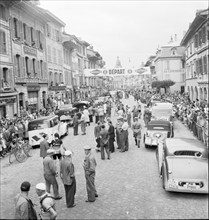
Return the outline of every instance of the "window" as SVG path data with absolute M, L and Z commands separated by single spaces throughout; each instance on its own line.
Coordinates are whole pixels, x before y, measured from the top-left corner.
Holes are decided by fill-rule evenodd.
M 6 54 L 7 50 L 6 49 L 6 33 L 4 31 L 0 30 L 0 53 L 2 54 Z
M 194 45 L 196 49 L 198 46 L 198 34 L 196 34 L 195 37 L 195 45 Z
M 192 54 L 192 41 L 190 44 L 190 54 Z
M 51 62 L 52 61 L 51 52 L 51 48 L 49 44 L 48 47 L 48 61 Z
M 42 80 L 43 78 L 43 60 L 40 60 L 40 76 Z
M 206 54 L 203 58 L 203 73 L 206 74 L 207 74 L 207 59 Z
M 202 42 L 205 43 L 206 41 L 206 29 L 205 25 L 202 29 Z
M 49 24 L 47 24 L 47 36 L 50 37 L 51 35 L 51 28 Z
M 202 58 L 200 58 L 199 61 L 199 74 L 203 74 L 203 67 L 202 62 Z
M 27 40 L 27 26 L 24 22 L 23 24 L 23 34 L 24 40 Z
M 32 63 L 33 71 L 34 76 L 36 76 L 36 60 L 34 59 L 32 59 Z
M 54 77 L 54 82 L 57 87 L 58 82 L 57 81 L 57 72 L 55 72 Z
M 57 61 L 56 54 L 56 50 L 57 49 L 53 48 L 53 61 L 56 65 Z
M 169 70 L 170 68 L 170 64 L 168 59 L 166 62 L 166 69 Z
M 8 89 L 11 88 L 9 84 L 9 83 L 8 68 L 3 68 L 3 87 L 4 89 Z
M 200 29 L 199 34 L 199 46 L 201 46 L 202 42 L 202 31 Z
M 2 5 L 0 5 L 0 20 L 6 20 L 6 10 L 4 6 Z
M 28 76 L 30 75 L 29 66 L 29 58 L 27 57 L 25 57 L 25 62 L 26 68 L 26 72 Z
M 60 41 L 59 36 L 59 31 L 57 30 L 55 30 L 55 34 L 56 40 L 58 43 Z
M 20 77 L 21 75 L 20 62 L 20 55 L 17 54 L 16 57 L 17 71 L 17 76 Z
M 18 31 L 19 27 L 18 29 L 19 25 L 18 21 L 15 17 L 13 20 L 14 24 L 14 34 L 15 38 L 19 38 L 19 29 Z
M 63 82 L 62 77 L 62 73 L 60 73 L 59 78 L 59 83 L 61 84 Z

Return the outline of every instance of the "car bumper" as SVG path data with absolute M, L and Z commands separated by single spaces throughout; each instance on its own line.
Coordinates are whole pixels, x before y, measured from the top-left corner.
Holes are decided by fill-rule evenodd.
M 208 189 L 205 188 L 201 189 L 192 189 L 178 188 L 169 187 L 165 187 L 165 190 L 168 191 L 178 192 L 187 193 L 191 193 L 204 194 L 208 194 Z
M 152 139 L 145 139 L 145 144 L 151 146 L 157 146 L 158 144 L 158 140 Z

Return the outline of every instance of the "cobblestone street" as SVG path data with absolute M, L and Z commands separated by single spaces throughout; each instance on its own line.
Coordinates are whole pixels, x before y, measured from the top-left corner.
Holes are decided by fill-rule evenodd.
M 96 123 L 92 123 L 87 128 L 87 135 L 82 135 L 79 128 L 79 136 L 73 136 L 73 131 L 71 127 L 69 130 L 69 135 L 63 139 L 65 147 L 73 152 L 73 159 L 77 184 L 76 205 L 73 209 L 66 209 L 64 187 L 58 176 L 59 189 L 63 198 L 56 203 L 58 215 L 58 219 L 177 219 L 199 219 L 208 218 L 208 195 L 177 193 L 170 193 L 163 190 L 161 180 L 158 175 L 155 154 L 155 148 L 151 148 L 145 149 L 142 142 L 140 148 L 136 147 L 132 136 L 132 132 L 129 128 L 129 139 L 130 147 L 128 152 L 120 153 L 118 149 L 112 154 L 110 160 L 101 160 L 100 154 L 95 151 L 96 147 L 93 130 Z M 15 196 L 20 190 L 20 184 L 26 180 L 30 181 L 32 185 L 31 190 L 29 195 L 37 205 L 35 210 L 39 211 L 39 203 L 38 198 L 35 192 L 35 185 L 40 182 L 44 182 L 42 160 L 39 156 L 39 148 L 32 150 L 33 156 L 24 163 L 15 162 L 11 165 L 9 165 L 8 157 L 1 160 L 1 219 L 9 218 L 13 218 L 14 214 L 14 204 L 13 200 Z M 96 178 L 96 186 L 99 196 L 94 203 L 86 203 L 86 189 L 84 173 L 82 165 L 84 157 L 83 145 L 87 144 L 93 147 L 92 153 L 95 155 L 97 161 Z M 174 121 L 175 131 L 175 137 L 181 137 L 185 136 L 194 138 L 190 131 L 179 121 Z M 132 96 L 127 100 L 123 100 L 124 104 L 135 105 Z M 112 119 L 114 126 L 116 121 L 116 117 L 112 112 Z

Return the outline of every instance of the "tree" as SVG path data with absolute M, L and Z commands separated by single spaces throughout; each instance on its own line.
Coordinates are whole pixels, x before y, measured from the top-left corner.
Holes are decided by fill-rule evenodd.
M 161 80 L 163 81 L 158 80 L 157 81 L 153 81 L 152 84 L 152 88 L 156 88 L 159 92 L 160 88 L 164 88 L 166 93 L 168 89 L 169 88 L 175 84 L 175 82 L 171 80 Z

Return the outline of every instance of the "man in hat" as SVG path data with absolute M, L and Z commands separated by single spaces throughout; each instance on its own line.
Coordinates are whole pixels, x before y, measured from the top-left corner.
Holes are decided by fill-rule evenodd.
M 95 186 L 95 171 L 97 163 L 96 162 L 95 158 L 91 153 L 91 147 L 89 146 L 84 146 L 85 155 L 86 155 L 85 157 L 83 166 L 85 174 L 86 182 L 87 195 L 88 199 L 87 198 L 86 202 L 93 202 L 95 201 L 95 197 L 99 197 L 98 196 Z
M 94 134 L 97 145 L 96 146 L 96 151 L 99 152 L 100 150 L 100 138 L 101 124 L 100 126 L 101 122 L 99 120 L 94 128 Z
M 32 216 L 34 219 L 37 219 L 36 213 L 34 209 L 33 208 L 34 214 L 33 217 L 32 215 L 32 207 L 29 205 L 31 204 L 33 207 L 33 204 L 31 200 L 30 200 L 28 196 L 30 189 L 31 184 L 27 181 L 26 181 L 22 183 L 20 189 L 21 189 L 21 193 L 16 196 L 15 199 L 15 219 L 31 219 L 30 217 Z M 30 204 L 29 203 L 30 201 Z
M 43 138 L 44 138 L 40 143 L 40 157 L 42 157 L 44 159 L 45 158 L 47 154 L 47 150 L 49 149 L 49 143 L 47 142 L 48 138 L 48 135 L 47 134 L 43 134 Z
M 53 198 L 50 194 L 46 192 L 46 185 L 43 183 L 38 183 L 36 186 L 36 192 L 39 197 L 40 201 L 41 209 L 40 215 L 40 219 L 56 219 L 57 215 L 55 204 L 55 202 Z
M 60 176 L 62 180 L 64 185 L 66 198 L 66 202 L 67 208 L 71 208 L 75 206 L 77 204 L 74 204 L 74 198 L 76 191 L 76 181 L 75 176 L 74 165 L 72 162 L 72 153 L 70 150 L 66 150 L 64 154 L 64 158 L 61 162 L 60 171 Z
M 54 159 L 53 161 L 53 156 L 55 152 L 55 150 L 53 149 L 48 149 L 47 151 L 47 155 L 44 159 L 43 161 L 44 171 L 44 176 L 46 183 L 46 190 L 49 194 L 50 192 L 51 185 L 53 186 L 53 190 L 55 199 L 59 199 L 63 198 L 59 195 L 58 188 L 58 184 L 56 179 L 57 173 L 56 165 Z
M 109 144 L 108 146 L 109 136 L 107 128 L 106 130 L 104 123 L 101 127 L 100 135 L 101 151 L 101 159 L 103 160 L 105 159 L 105 155 L 104 150 L 105 149 L 108 159 L 110 159 Z
M 135 140 L 135 145 L 139 146 L 137 147 L 140 148 L 141 131 L 141 125 L 139 121 L 138 122 L 138 117 L 135 117 L 134 120 L 133 125 L 132 123 L 133 136 Z

